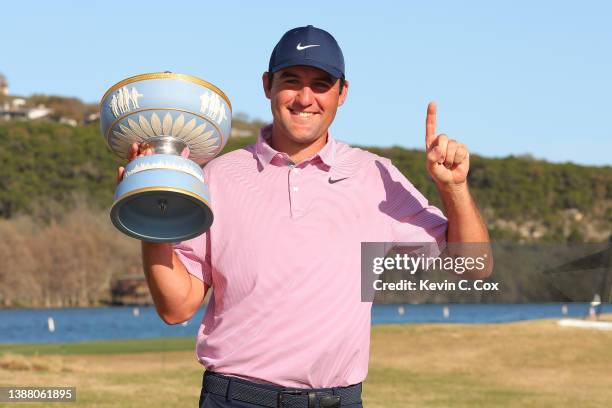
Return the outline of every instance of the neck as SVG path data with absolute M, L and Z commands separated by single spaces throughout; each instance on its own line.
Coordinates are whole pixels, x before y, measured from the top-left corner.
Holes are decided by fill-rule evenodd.
M 287 154 L 293 163 L 297 164 L 308 158 L 313 156 L 323 148 L 327 142 L 328 132 L 309 143 L 299 143 L 294 141 L 287 137 L 282 136 L 282 130 L 278 128 L 276 124 L 273 124 L 272 130 L 271 145 L 275 150 Z

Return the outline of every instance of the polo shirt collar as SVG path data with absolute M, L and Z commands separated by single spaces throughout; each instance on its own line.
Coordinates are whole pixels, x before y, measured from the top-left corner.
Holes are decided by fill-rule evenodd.
M 261 129 L 256 143 L 255 154 L 263 169 L 278 155 L 281 156 L 284 154 L 279 152 L 270 146 L 270 142 L 272 134 L 272 125 L 267 125 Z M 326 144 L 319 152 L 309 159 L 305 160 L 305 162 L 310 161 L 317 157 L 319 157 L 324 164 L 330 169 L 333 165 L 335 160 L 336 142 L 328 130 L 328 136 Z

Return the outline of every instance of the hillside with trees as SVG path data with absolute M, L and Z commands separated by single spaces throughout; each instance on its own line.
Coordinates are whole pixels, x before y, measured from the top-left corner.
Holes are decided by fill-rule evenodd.
M 0 123 L 0 294 L 0 306 L 16 307 L 87 306 L 107 303 L 111 300 L 110 287 L 117 277 L 128 275 L 142 275 L 138 242 L 124 236 L 113 228 L 108 216 L 115 186 L 116 167 L 123 163 L 105 145 L 97 124 L 70 126 L 50 121 L 6 121 Z M 494 238 L 501 242 L 607 242 L 612 230 L 612 167 L 593 167 L 570 164 L 555 164 L 526 157 L 491 159 L 474 155 L 469 176 L 470 185 Z M 424 152 L 399 148 L 365 148 L 378 154 L 390 158 L 415 186 L 435 204 L 440 204 L 435 189 L 425 170 Z M 233 122 L 243 137 L 231 137 L 224 151 L 236 149 L 253 142 L 256 130 L 261 124 L 239 116 Z
M 490 159 L 473 155 L 469 177 L 470 186 L 490 226 L 499 237 L 520 238 L 527 240 L 576 240 L 605 241 L 610 233 L 612 221 L 612 167 L 589 167 L 569 163 L 555 164 L 526 157 L 510 157 L 499 159 Z M 0 123 L 0 218 L 11 218 L 18 214 L 29 214 L 34 208 L 58 205 L 70 207 L 74 194 L 86 197 L 89 204 L 98 208 L 108 208 L 112 202 L 115 169 L 122 161 L 106 148 L 96 123 L 73 127 L 51 122 L 15 121 Z M 424 168 L 424 152 L 396 147 L 382 149 L 364 147 L 373 152 L 391 159 L 410 181 L 434 203 L 440 205 L 437 193 Z M 231 138 L 224 151 L 238 148 L 254 141 L 252 137 Z M 253 134 L 261 124 L 235 120 L 234 126 Z

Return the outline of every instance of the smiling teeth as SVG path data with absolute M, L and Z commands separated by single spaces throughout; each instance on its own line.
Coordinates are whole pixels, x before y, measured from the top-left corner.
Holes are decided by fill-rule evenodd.
M 303 117 L 309 117 L 313 115 L 313 113 L 307 112 L 297 112 L 298 116 Z

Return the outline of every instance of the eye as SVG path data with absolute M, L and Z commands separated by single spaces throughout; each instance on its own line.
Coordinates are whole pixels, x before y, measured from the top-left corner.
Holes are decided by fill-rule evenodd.
M 317 83 L 313 84 L 313 88 L 320 91 L 327 91 L 330 87 L 331 89 L 331 84 L 330 84 L 326 82 L 315 82 Z

